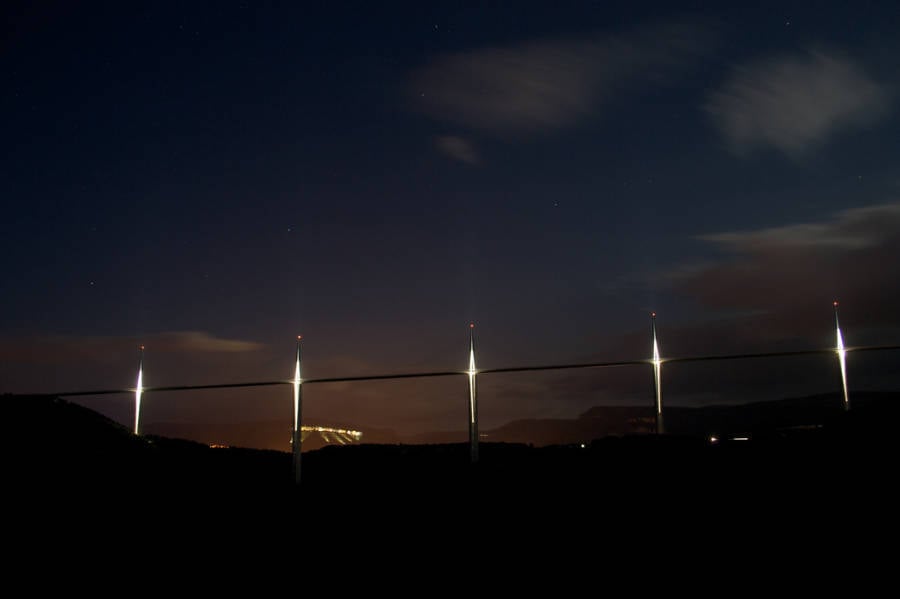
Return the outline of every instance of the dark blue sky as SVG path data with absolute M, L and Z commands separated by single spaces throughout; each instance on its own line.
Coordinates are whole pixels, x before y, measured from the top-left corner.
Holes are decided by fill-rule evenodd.
M 305 334 L 308 377 L 464 367 L 466 322 L 476 320 L 484 366 L 645 357 L 648 310 L 657 309 L 664 355 L 820 347 L 830 344 L 830 300 L 841 298 L 849 343 L 897 343 L 900 326 L 895 307 L 900 299 L 900 95 L 900 10 L 896 3 L 778 3 L 732 8 L 717 3 L 507 2 L 307 5 L 303 3 L 26 3 L 6 7 L 0 59 L 4 82 L 0 98 L 3 292 L 0 314 L 1 391 L 43 391 L 131 384 L 135 345 L 148 344 L 149 385 L 289 377 L 293 335 Z M 416 408 L 424 415 L 410 427 L 455 428 L 458 406 L 431 409 L 440 393 L 384 388 L 322 391 L 317 409 L 325 419 L 382 424 Z M 597 402 L 638 401 L 650 389 L 593 379 L 574 390 L 532 381 L 528 390 L 497 383 L 494 418 L 576 414 Z M 764 390 L 684 389 L 681 402 L 779 396 L 793 389 L 775 375 Z M 860 388 L 889 386 L 876 369 Z

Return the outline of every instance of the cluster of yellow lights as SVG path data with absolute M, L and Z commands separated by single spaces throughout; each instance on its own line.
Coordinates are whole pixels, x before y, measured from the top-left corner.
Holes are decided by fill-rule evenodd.
M 309 432 L 330 433 L 344 435 L 352 437 L 358 440 L 362 438 L 363 433 L 360 431 L 336 428 L 317 426 L 301 426 L 301 432 Z

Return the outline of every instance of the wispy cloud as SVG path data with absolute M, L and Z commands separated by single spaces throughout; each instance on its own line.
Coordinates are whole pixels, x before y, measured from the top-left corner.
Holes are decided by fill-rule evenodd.
M 441 57 L 414 74 L 411 88 L 419 108 L 438 119 L 498 135 L 526 135 L 567 126 L 595 112 L 605 99 L 635 84 L 657 82 L 693 60 L 696 55 L 709 47 L 711 37 L 705 28 L 691 24 L 670 24 L 644 28 L 620 36 L 602 35 L 579 39 L 538 40 L 511 46 L 486 48 Z
M 230 353 L 256 351 L 264 348 L 263 344 L 251 341 L 222 338 L 200 331 L 182 331 L 162 333 L 151 336 L 151 340 L 159 351 L 203 352 L 220 353 Z
M 840 211 L 822 220 L 740 232 L 726 232 L 702 236 L 698 238 L 729 253 L 721 260 L 671 278 L 675 291 L 720 314 L 745 312 L 753 315 L 753 326 L 741 327 L 735 323 L 733 328 L 746 336 L 740 342 L 751 347 L 754 340 L 784 338 L 793 335 L 817 335 L 823 331 L 822 318 L 826 319 L 831 300 L 839 299 L 852 310 L 856 324 L 874 326 L 884 331 L 900 325 L 896 307 L 900 299 L 900 201 Z
M 834 215 L 830 220 L 823 222 L 801 223 L 752 231 L 720 233 L 700 236 L 699 238 L 742 253 L 763 252 L 787 249 L 824 249 L 847 250 L 861 249 L 878 245 L 886 239 L 900 231 L 900 203 L 883 204 L 845 210 Z
M 817 51 L 776 58 L 737 67 L 723 86 L 712 94 L 705 107 L 716 125 L 735 151 L 741 153 L 757 147 L 770 146 L 794 158 L 823 143 L 842 130 L 865 125 L 876 121 L 888 112 L 889 96 L 884 87 L 874 80 L 859 66 L 847 58 Z
M 0 392 L 41 392 L 120 388 L 134 383 L 140 345 L 145 345 L 151 373 L 145 375 L 145 384 L 197 384 L 231 382 L 256 378 L 271 379 L 274 373 L 290 372 L 290 356 L 279 365 L 261 343 L 246 340 L 223 338 L 203 331 L 173 331 L 137 336 L 48 335 L 20 337 L 0 337 Z
M 112 356 L 118 356 L 124 353 L 131 355 L 135 353 L 139 345 L 144 345 L 156 354 L 165 353 L 188 353 L 201 354 L 254 352 L 265 348 L 263 344 L 251 341 L 222 338 L 200 331 L 176 331 L 151 334 L 139 337 L 101 336 L 47 336 L 10 339 L 0 339 L 0 357 L 11 362 L 49 362 L 64 361 L 76 356 L 93 359 L 102 362 L 109 361 Z
M 471 165 L 476 165 L 480 163 L 480 158 L 477 151 L 472 143 L 464 138 L 456 136 L 440 136 L 435 139 L 435 147 L 441 152 L 453 159 Z

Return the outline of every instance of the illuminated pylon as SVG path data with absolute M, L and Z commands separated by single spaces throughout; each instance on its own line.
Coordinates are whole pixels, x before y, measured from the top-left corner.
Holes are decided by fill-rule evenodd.
M 474 323 L 469 323 L 470 337 L 469 367 L 467 371 L 469 387 L 469 401 L 468 405 L 469 425 L 469 432 L 470 452 L 471 462 L 475 464 L 478 460 L 479 439 L 478 434 L 477 384 L 476 378 L 477 372 L 475 361 L 474 342 Z
M 661 368 L 662 360 L 661 360 L 658 346 L 656 328 L 656 313 L 652 311 L 651 316 L 652 360 L 654 375 L 654 385 L 656 405 L 656 416 L 657 434 L 664 434 L 664 427 L 661 388 Z
M 301 349 L 300 345 L 302 336 L 298 335 L 297 338 L 295 371 L 293 381 L 294 416 L 292 436 L 292 447 L 294 478 L 296 484 L 300 484 L 301 478 L 302 423 L 302 389 L 301 366 Z
M 135 435 L 140 435 L 140 430 L 141 400 L 143 392 L 143 385 L 142 374 L 143 368 L 144 346 L 140 345 L 140 352 L 139 367 L 135 392 L 135 409 L 134 432 Z
M 833 302 L 836 337 L 836 345 L 835 349 L 838 359 L 840 368 L 843 394 L 843 406 L 846 411 L 850 409 L 846 372 L 846 352 L 839 323 L 838 314 L 838 301 Z

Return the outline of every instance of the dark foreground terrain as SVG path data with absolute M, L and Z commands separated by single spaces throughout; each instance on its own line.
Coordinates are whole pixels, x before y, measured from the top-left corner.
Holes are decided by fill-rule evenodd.
M 133 529 L 152 535 L 155 526 L 181 521 L 183 530 L 200 522 L 226 527 L 245 526 L 274 531 L 293 523 L 307 531 L 379 526 L 383 535 L 403 530 L 408 534 L 474 535 L 483 541 L 512 529 L 525 536 L 532 527 L 595 535 L 615 528 L 633 529 L 641 534 L 662 534 L 674 525 L 681 535 L 723 526 L 722 540 L 750 529 L 761 519 L 777 521 L 780 528 L 831 526 L 867 519 L 881 526 L 891 521 L 896 499 L 894 458 L 900 406 L 894 401 L 868 402 L 847 413 L 834 412 L 819 425 L 753 433 L 750 441 L 723 440 L 713 445 L 705 435 L 638 435 L 597 439 L 584 445 L 533 447 L 524 444 L 482 443 L 480 463 L 471 466 L 465 444 L 331 446 L 304 454 L 302 487 L 294 486 L 289 453 L 208 446 L 184 440 L 134 436 L 129 430 L 86 408 L 52 397 L 2 396 L 3 480 L 13 524 L 48 519 L 113 523 L 124 533 Z
M 900 417 L 897 402 L 871 402 L 847 413 L 836 411 L 817 427 L 761 430 L 749 441 L 709 442 L 708 437 L 685 435 L 605 437 L 586 444 L 533 447 L 524 444 L 482 443 L 480 463 L 471 466 L 465 444 L 330 446 L 304 454 L 302 487 L 293 485 L 290 455 L 281 452 L 207 446 L 185 440 L 134 436 L 129 430 L 88 409 L 51 397 L 2 397 L 3 540 L 7 552 L 6 571 L 21 575 L 31 588 L 59 585 L 121 592 L 130 584 L 170 593 L 188 579 L 199 589 L 235 592 L 238 580 L 253 596 L 291 589 L 338 585 L 344 594 L 394 588 L 404 582 L 415 596 L 454 594 L 473 576 L 508 595 L 530 595 L 539 587 L 560 594 L 637 584 L 641 586 L 702 574 L 705 586 L 718 579 L 729 588 L 831 580 L 832 569 L 890 572 L 889 553 L 877 550 L 896 535 L 895 425 Z M 39 565 L 53 565 L 47 574 L 33 575 Z M 109 587 L 110 576 L 132 578 Z
M 739 490 L 776 493 L 853 490 L 853 495 L 875 490 L 892 476 L 896 423 L 900 422 L 900 405 L 892 401 L 868 402 L 847 413 L 833 411 L 820 425 L 753 432 L 749 441 L 731 441 L 727 436 L 713 444 L 706 435 L 635 435 L 603 438 L 584 444 L 538 447 L 509 443 L 481 443 L 481 463 L 471 466 L 466 444 L 330 446 L 303 454 L 303 488 L 294 489 L 290 454 L 276 451 L 211 447 L 189 441 L 151 436 L 137 437 L 124 427 L 88 409 L 52 396 L 2 396 L 4 469 L 6 481 L 21 491 L 51 488 L 57 496 L 97 491 L 239 494 L 286 496 L 312 501 L 351 496 L 370 501 L 415 497 L 439 491 L 450 496 L 513 497 L 526 500 L 529 496 L 576 501 L 585 494 L 613 498 L 680 495 L 711 500 Z

